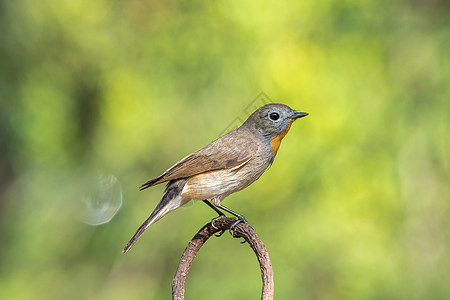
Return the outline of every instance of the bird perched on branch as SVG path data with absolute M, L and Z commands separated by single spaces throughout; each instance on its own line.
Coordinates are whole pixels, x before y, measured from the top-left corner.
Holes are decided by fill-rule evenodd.
M 258 109 L 238 128 L 226 134 L 202 148 L 183 158 L 159 176 L 144 183 L 139 189 L 142 190 L 164 182 L 168 182 L 164 196 L 146 221 L 142 224 L 123 250 L 123 253 L 127 252 L 146 229 L 167 214 L 192 200 L 201 200 L 216 211 L 220 217 L 225 215 L 222 211 L 228 212 L 238 218 L 234 225 L 240 222 L 247 222 L 243 216 L 221 205 L 224 198 L 247 187 L 259 178 L 272 163 L 279 148 L 281 141 L 290 129 L 291 125 L 296 119 L 309 115 L 303 112 L 298 112 L 283 104 L 267 104 Z M 214 227 L 214 218 L 212 223 Z

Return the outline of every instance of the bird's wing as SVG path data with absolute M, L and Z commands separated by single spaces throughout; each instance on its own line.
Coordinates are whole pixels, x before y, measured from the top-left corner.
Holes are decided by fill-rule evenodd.
M 214 170 L 238 168 L 248 162 L 256 153 L 258 146 L 252 139 L 246 139 L 238 138 L 234 135 L 227 134 L 182 159 L 159 176 L 143 184 L 139 189 L 142 190 L 157 184 L 168 181 L 187 177 Z

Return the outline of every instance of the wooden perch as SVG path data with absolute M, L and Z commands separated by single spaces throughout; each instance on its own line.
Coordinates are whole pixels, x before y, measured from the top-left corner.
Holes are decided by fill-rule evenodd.
M 189 243 L 183 254 L 172 284 L 172 300 L 184 300 L 185 288 L 186 280 L 190 270 L 193 261 L 196 255 L 204 243 L 214 234 L 223 230 L 228 230 L 230 226 L 237 220 L 234 218 L 223 217 L 216 220 L 214 224 L 217 228 L 212 227 L 211 222 L 202 227 Z M 259 262 L 260 266 L 262 281 L 263 283 L 261 300 L 269 300 L 273 299 L 274 286 L 273 277 L 273 271 L 268 252 L 262 241 L 259 238 L 252 227 L 245 223 L 238 223 L 233 229 L 233 237 L 238 238 L 242 237 L 248 243 L 255 253 Z

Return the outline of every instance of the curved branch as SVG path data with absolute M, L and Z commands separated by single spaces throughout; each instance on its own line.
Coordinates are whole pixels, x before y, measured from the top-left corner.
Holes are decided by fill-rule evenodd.
M 228 230 L 230 226 L 237 220 L 234 218 L 223 217 L 216 220 L 214 224 L 218 229 L 212 227 L 211 222 L 202 227 L 189 243 L 183 254 L 172 284 L 172 300 L 184 300 L 185 288 L 186 280 L 190 270 L 193 261 L 196 255 L 204 243 L 214 234 L 223 230 Z M 269 255 L 267 250 L 263 243 L 259 238 L 252 227 L 245 223 L 239 223 L 234 227 L 233 234 L 234 239 L 242 237 L 248 243 L 255 253 L 259 262 L 260 266 L 262 281 L 263 283 L 261 300 L 268 300 L 273 299 L 274 284 L 273 279 L 273 270 L 271 264 Z

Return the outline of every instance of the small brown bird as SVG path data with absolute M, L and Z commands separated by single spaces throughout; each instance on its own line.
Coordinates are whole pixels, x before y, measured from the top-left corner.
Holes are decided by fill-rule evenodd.
M 139 189 L 142 190 L 163 182 L 168 182 L 164 196 L 149 217 L 140 227 L 125 247 L 123 253 L 127 252 L 146 229 L 167 214 L 192 200 L 201 200 L 216 211 L 221 216 L 225 215 L 220 209 L 239 218 L 234 225 L 240 222 L 247 222 L 243 216 L 221 205 L 224 198 L 233 193 L 242 190 L 258 179 L 273 162 L 282 140 L 289 130 L 291 125 L 296 119 L 309 115 L 303 112 L 298 112 L 283 104 L 267 104 L 256 110 L 241 126 L 182 159 L 159 176 L 143 184 Z M 211 199 L 210 203 L 207 199 Z

